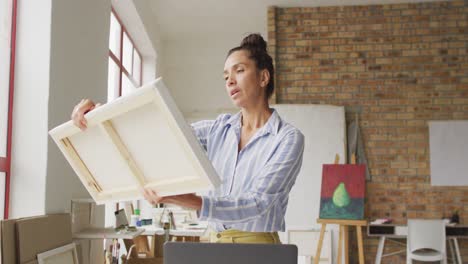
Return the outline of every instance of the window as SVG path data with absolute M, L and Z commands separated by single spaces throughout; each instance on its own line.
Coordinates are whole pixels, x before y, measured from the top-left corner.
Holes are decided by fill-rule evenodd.
M 11 152 L 13 104 L 15 48 L 16 22 L 16 0 L 0 0 L 0 58 L 8 58 L 9 63 L 0 63 L 0 219 L 8 219 L 9 194 Z
M 122 95 L 126 94 L 140 86 L 142 81 L 142 64 L 141 53 L 136 48 L 131 38 L 114 10 L 112 10 L 110 20 L 109 52 L 108 83 L 108 102 Z

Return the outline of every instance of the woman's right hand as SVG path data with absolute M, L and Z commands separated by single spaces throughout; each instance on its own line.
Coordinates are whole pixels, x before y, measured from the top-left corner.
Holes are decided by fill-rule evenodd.
M 71 119 L 72 119 L 74 124 L 82 130 L 84 131 L 87 127 L 87 121 L 84 116 L 85 114 L 101 105 L 100 103 L 95 104 L 94 102 L 89 99 L 82 99 L 74 108 L 71 115 Z

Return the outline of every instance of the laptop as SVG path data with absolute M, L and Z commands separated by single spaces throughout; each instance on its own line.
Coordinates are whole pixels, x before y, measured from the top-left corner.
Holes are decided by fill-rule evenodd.
M 296 245 L 266 244 L 235 244 L 213 243 L 170 242 L 164 243 L 164 264 L 297 264 L 298 254 L 298 250 Z

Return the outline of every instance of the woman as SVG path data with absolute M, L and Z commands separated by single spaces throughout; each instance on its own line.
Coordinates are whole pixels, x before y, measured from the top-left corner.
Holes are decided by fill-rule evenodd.
M 225 61 L 224 74 L 226 90 L 232 101 L 241 111 L 234 115 L 225 114 L 219 116 L 216 120 L 202 121 L 192 124 L 195 133 L 220 177 L 222 182 L 221 186 L 212 191 L 207 195 L 201 196 L 190 194 L 160 197 L 152 190 L 144 190 L 144 198 L 153 204 L 168 203 L 198 210 L 200 220 L 209 221 L 211 228 L 215 230 L 211 236 L 211 242 L 240 243 L 280 243 L 277 232 L 285 230 L 284 216 L 286 212 L 289 193 L 301 168 L 304 143 L 304 137 L 300 131 L 282 120 L 276 111 L 269 107 L 268 100 L 273 93 L 274 87 L 273 77 L 274 71 L 272 60 L 266 50 L 266 41 L 258 34 L 252 34 L 243 39 L 241 45 L 230 50 Z M 96 106 L 89 100 L 84 100 L 75 107 L 71 117 L 75 124 L 82 129 L 86 129 L 86 121 L 82 115 Z

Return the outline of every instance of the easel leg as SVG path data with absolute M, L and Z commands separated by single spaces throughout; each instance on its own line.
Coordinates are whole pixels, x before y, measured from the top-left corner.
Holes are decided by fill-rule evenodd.
M 314 264 L 319 264 L 321 252 L 323 240 L 326 227 L 326 225 L 327 224 L 323 223 L 321 229 L 319 240 L 319 241 L 316 253 L 314 257 Z
M 342 260 L 342 255 L 343 237 L 344 229 L 343 225 L 340 224 L 339 227 L 339 235 L 338 246 L 337 263 L 340 264 L 341 264 Z
M 349 230 L 348 226 L 344 225 L 344 248 L 345 264 L 349 264 L 349 232 L 348 232 Z
M 361 226 L 356 226 L 357 232 L 358 245 L 359 255 L 359 262 L 360 264 L 364 264 L 364 260 L 363 245 L 362 230 Z
M 322 219 L 318 218 L 317 222 L 322 224 L 321 234 L 316 256 L 315 255 L 314 264 L 318 264 L 322 245 L 325 228 L 325 224 L 335 224 L 339 226 L 338 252 L 336 261 L 334 263 L 340 264 L 343 263 L 343 258 L 345 263 L 348 264 L 350 259 L 348 258 L 349 252 L 349 226 L 356 226 L 358 243 L 359 251 L 359 263 L 364 264 L 364 253 L 363 246 L 362 227 L 367 225 L 367 220 L 354 220 L 332 219 Z M 344 257 L 342 254 L 344 251 Z

